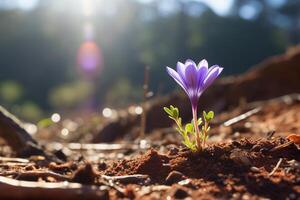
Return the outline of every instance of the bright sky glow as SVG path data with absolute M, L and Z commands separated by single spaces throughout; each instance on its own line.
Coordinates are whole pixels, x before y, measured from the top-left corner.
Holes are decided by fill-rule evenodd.
M 231 7 L 234 2 L 234 0 L 194 0 L 196 1 L 205 3 L 207 5 L 219 15 L 224 16 L 222 15 L 226 15 L 229 11 Z M 137 0 L 144 3 L 150 3 L 154 1 L 155 0 Z
M 39 0 L 14 0 L 16 1 L 8 0 L 0 0 L 0 6 L 5 9 L 21 9 L 27 11 L 27 10 L 29 11 L 35 8 Z
M 217 13 L 217 14 L 222 16 L 227 14 L 229 11 L 231 7 L 234 2 L 234 0 L 198 0 L 196 1 L 202 2 L 206 4 Z
M 83 0 L 83 15 L 87 17 L 91 16 L 93 13 L 93 0 Z
M 35 8 L 37 4 L 40 0 L 13 0 L 15 1 L 9 0 L 0 0 L 0 7 L 4 8 L 5 9 L 11 9 L 18 8 L 24 10 L 31 10 Z M 205 3 L 219 15 L 226 15 L 229 11 L 231 6 L 234 2 L 234 0 L 194 0 L 196 1 Z M 83 0 L 83 5 L 82 3 L 83 11 L 83 15 L 87 17 L 91 16 L 94 12 L 93 7 L 93 1 L 95 0 Z M 175 4 L 172 6 L 169 5 L 173 3 L 172 2 L 176 2 L 176 0 L 170 0 L 168 1 L 161 1 L 162 3 L 162 7 L 166 8 L 165 7 L 163 2 L 168 2 L 169 4 L 168 8 L 171 8 L 175 6 Z M 281 5 L 285 0 L 275 0 L 275 6 L 277 5 Z M 156 0 L 136 0 L 145 3 L 149 3 L 154 1 Z
M 247 20 L 255 19 L 259 13 L 260 13 L 262 9 L 262 5 L 260 3 L 256 2 L 253 2 L 242 6 L 239 11 L 239 13 L 240 17 L 241 17 Z

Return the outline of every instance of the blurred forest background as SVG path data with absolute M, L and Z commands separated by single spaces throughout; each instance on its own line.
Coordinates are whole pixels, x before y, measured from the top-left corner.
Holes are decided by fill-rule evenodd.
M 174 89 L 176 85 L 165 73 L 165 66 L 175 67 L 177 61 L 184 61 L 189 58 L 199 61 L 204 58 L 208 59 L 210 65 L 219 64 L 225 68 L 224 75 L 228 75 L 242 73 L 265 58 L 277 54 L 283 53 L 288 47 L 300 43 L 300 1 L 296 0 L 0 0 L 0 104 L 24 119 L 34 122 L 54 111 L 67 113 L 85 110 L 99 110 L 107 106 L 116 108 L 125 106 L 141 100 L 145 66 L 150 66 L 150 88 L 155 96 L 164 95 Z

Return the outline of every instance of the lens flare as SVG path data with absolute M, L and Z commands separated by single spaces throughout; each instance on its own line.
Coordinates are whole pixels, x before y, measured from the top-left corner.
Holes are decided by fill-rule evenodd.
M 79 71 L 81 72 L 85 75 L 89 77 L 93 77 L 97 75 L 101 71 L 102 67 L 102 59 L 101 52 L 99 48 L 96 43 L 91 41 L 83 42 L 79 49 L 78 54 L 78 59 Z

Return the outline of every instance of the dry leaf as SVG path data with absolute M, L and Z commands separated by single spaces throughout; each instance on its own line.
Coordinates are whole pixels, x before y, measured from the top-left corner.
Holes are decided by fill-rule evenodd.
M 295 134 L 291 134 L 287 136 L 287 140 L 288 139 L 296 144 L 300 145 L 300 135 Z

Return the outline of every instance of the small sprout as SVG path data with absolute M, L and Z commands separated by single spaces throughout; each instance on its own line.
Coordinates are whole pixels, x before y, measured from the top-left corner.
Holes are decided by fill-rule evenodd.
M 203 112 L 203 116 L 205 120 L 205 121 L 210 122 L 214 117 L 214 112 L 213 111 L 209 111 L 207 114 L 204 110 Z
M 187 133 L 193 133 L 193 128 L 194 130 L 192 123 L 188 123 L 187 125 L 186 123 L 185 130 Z
M 192 107 L 193 120 L 187 124 L 183 128 L 181 119 L 179 116 L 179 109 L 171 105 L 170 108 L 164 107 L 165 112 L 169 115 L 169 118 L 173 119 L 177 126 L 176 130 L 183 136 L 183 144 L 193 151 L 200 151 L 205 147 L 206 141 L 208 137 L 208 133 L 210 129 L 209 124 L 214 117 L 214 112 L 210 110 L 207 114 L 204 110 L 203 113 L 203 119 L 197 117 L 197 111 L 198 101 L 202 93 L 212 84 L 215 79 L 219 76 L 223 69 L 217 65 L 208 68 L 208 63 L 204 58 L 197 66 L 193 60 L 187 60 L 184 64 L 180 62 L 177 63 L 177 72 L 171 68 L 167 67 L 167 71 L 170 76 L 181 86 L 188 96 L 190 100 Z M 202 125 L 200 131 L 199 128 L 200 124 Z M 203 120 L 204 122 L 203 126 L 202 124 Z M 192 134 L 193 138 L 190 137 Z
M 169 118 L 173 119 L 177 125 L 176 130 L 182 135 L 183 139 L 182 143 L 187 147 L 193 151 L 197 151 L 198 149 L 196 142 L 197 133 L 196 132 L 194 124 L 194 120 L 193 120 L 189 123 L 185 124 L 185 126 L 182 125 L 182 122 L 180 117 L 179 116 L 179 109 L 173 106 L 170 106 L 170 108 L 164 107 L 165 112 L 168 114 Z M 203 113 L 204 123 L 201 127 L 200 136 L 202 143 L 203 148 L 208 137 L 208 133 L 210 129 L 209 124 L 209 123 L 213 118 L 213 112 L 211 111 L 206 114 L 205 110 Z M 197 119 L 197 124 L 199 127 L 202 123 L 202 118 Z M 194 138 L 190 137 L 193 136 Z

